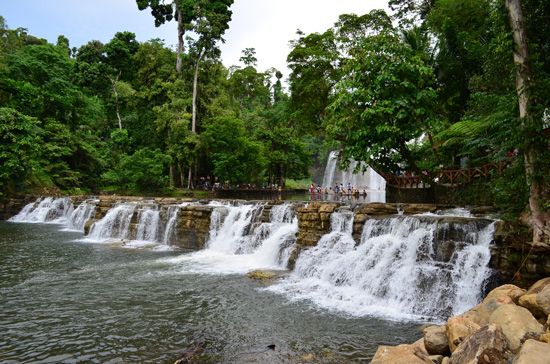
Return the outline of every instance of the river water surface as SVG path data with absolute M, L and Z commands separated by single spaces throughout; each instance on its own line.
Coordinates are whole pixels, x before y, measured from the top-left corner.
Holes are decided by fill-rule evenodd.
M 185 351 L 199 346 L 204 347 L 204 353 L 195 358 L 202 363 L 295 363 L 305 361 L 327 363 L 358 362 L 369 361 L 379 344 L 397 344 L 415 341 L 419 336 L 419 323 L 389 321 L 368 317 L 353 317 L 316 308 L 305 301 L 290 301 L 282 295 L 265 290 L 263 285 L 240 274 L 221 274 L 193 269 L 190 263 L 176 263 L 183 252 L 124 249 L 112 245 L 81 242 L 82 233 L 60 231 L 59 225 L 43 224 L 0 223 L 0 359 L 2 363 L 36 362 L 45 363 L 130 363 L 172 363 Z M 275 350 L 266 347 L 274 344 Z

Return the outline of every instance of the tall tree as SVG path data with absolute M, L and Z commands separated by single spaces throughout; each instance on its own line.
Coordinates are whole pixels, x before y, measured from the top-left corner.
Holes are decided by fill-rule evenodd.
M 408 144 L 410 140 L 420 137 L 427 129 L 429 125 L 436 95 L 433 88 L 435 81 L 433 71 L 416 52 L 400 38 L 399 32 L 386 22 L 384 17 L 375 16 L 383 21 L 372 34 L 367 35 L 350 50 L 351 57 L 345 61 L 342 70 L 342 77 L 335 87 L 335 96 L 330 106 L 331 118 L 326 124 L 328 132 L 344 144 L 343 153 L 346 158 L 352 157 L 390 170 L 395 170 L 395 162 L 404 162 L 413 170 L 421 174 Z
M 139 9 L 143 10 L 149 7 L 151 9 L 151 13 L 155 19 L 155 25 L 158 26 L 175 18 L 178 25 L 178 41 L 176 67 L 176 72 L 180 75 L 182 67 L 182 57 L 184 50 L 184 39 L 186 30 L 195 30 L 195 22 L 202 17 L 205 17 L 210 21 L 221 19 L 225 19 L 225 30 L 231 17 L 231 12 L 229 8 L 232 4 L 234 0 L 140 0 L 136 0 Z
M 529 206 L 531 214 L 529 222 L 533 230 L 533 243 L 544 243 L 544 239 L 550 239 L 549 213 L 545 213 L 541 200 L 544 195 L 542 177 L 536 173 L 541 153 L 536 142 L 532 141 L 532 136 L 542 133 L 542 115 L 532 115 L 534 99 L 531 93 L 532 85 L 535 81 L 529 62 L 528 42 L 523 13 L 520 0 L 506 0 L 505 4 L 507 9 L 515 47 L 514 52 L 514 62 L 517 66 L 516 77 L 516 89 L 518 97 L 520 128 L 531 142 L 525 145 L 523 153 L 526 178 L 529 185 Z

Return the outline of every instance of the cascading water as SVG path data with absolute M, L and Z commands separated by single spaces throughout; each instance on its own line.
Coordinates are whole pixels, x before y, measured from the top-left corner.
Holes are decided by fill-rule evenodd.
M 73 206 L 71 200 L 67 197 L 57 198 L 47 197 L 36 201 L 35 203 L 27 204 L 19 213 L 8 220 L 12 222 L 39 223 L 52 223 L 63 224 L 67 222 L 67 219 L 73 211 Z
M 180 210 L 182 205 L 174 205 L 168 207 L 167 212 L 167 222 L 165 227 L 162 241 L 164 245 L 170 245 L 170 241 L 174 239 L 176 225 Z
M 84 201 L 73 211 L 68 219 L 67 224 L 67 229 L 72 230 L 84 232 L 84 227 L 87 221 L 92 217 L 95 212 L 96 204 L 99 201 Z
M 338 170 L 338 161 L 339 153 L 336 151 L 331 151 L 329 155 L 323 178 L 322 186 L 326 188 L 334 187 L 336 183 L 342 183 L 345 188 L 348 188 L 348 183 L 361 190 L 364 189 L 368 190 L 385 191 L 386 185 L 385 179 L 370 167 L 369 167 L 363 162 L 360 163 L 352 159 L 347 169 L 343 170 Z M 354 172 L 358 166 L 360 169 L 358 172 Z M 362 171 L 366 166 L 366 171 Z
M 255 218 L 260 217 L 262 205 L 245 204 L 238 206 L 226 206 L 216 207 L 213 212 L 214 219 L 211 219 L 210 238 L 206 245 L 208 250 L 228 254 L 235 254 L 250 230 Z M 227 214 L 223 220 L 223 223 L 220 224 L 221 216 L 226 213 L 218 210 L 227 210 Z
M 458 314 L 471 307 L 477 302 L 489 273 L 487 266 L 490 258 L 489 246 L 495 225 L 486 221 L 484 226 L 480 226 L 481 222 L 473 219 L 447 222 L 445 217 L 425 216 L 395 217 L 383 219 L 370 219 L 365 223 L 360 244 L 356 245 L 351 235 L 351 218 L 344 214 L 334 213 L 332 217 L 332 231 L 321 238 L 316 246 L 300 253 L 293 275 L 268 289 L 287 295 L 296 300 L 308 300 L 321 307 L 360 316 L 367 315 L 383 316 L 399 319 L 443 319 L 452 314 Z
M 264 204 L 221 205 L 216 203 L 211 216 L 210 233 L 209 239 L 204 250 L 195 253 L 183 255 L 177 258 L 167 259 L 163 261 L 180 264 L 186 262 L 184 270 L 188 272 L 235 273 L 244 273 L 254 269 L 285 269 L 290 252 L 294 243 L 298 225 L 290 204 L 272 206 L 269 223 L 260 223 Z
M 290 204 L 274 205 L 270 212 L 270 222 L 261 224 L 254 230 L 252 234 L 246 237 L 237 251 L 237 253 L 244 254 L 250 254 L 254 260 L 267 266 L 286 268 L 289 256 L 295 242 L 295 235 L 297 231 L 297 219 Z
M 103 218 L 92 225 L 86 240 L 102 242 L 104 241 L 116 239 L 127 239 L 128 237 L 129 229 L 131 221 L 136 205 L 131 203 L 124 203 L 111 208 Z
M 138 226 L 136 236 L 136 240 L 141 241 L 153 242 L 157 242 L 158 240 L 160 224 L 160 212 L 156 206 L 153 207 L 150 206 L 142 208 L 138 211 Z

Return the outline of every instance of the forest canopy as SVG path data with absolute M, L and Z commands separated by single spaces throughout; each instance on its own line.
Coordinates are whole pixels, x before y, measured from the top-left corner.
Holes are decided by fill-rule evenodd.
M 151 21 L 158 25 L 168 21 L 178 21 L 177 50 L 172 50 L 159 39 L 139 43 L 132 32 L 118 32 L 105 44 L 94 39 L 78 48 L 70 48 L 70 40 L 61 34 L 54 45 L 20 28 L 12 29 L 0 18 L 0 179 L 2 196 L 46 188 L 74 192 L 169 193 L 175 189 L 197 187 L 205 182 L 284 187 L 289 179 L 311 179 L 311 166 L 323 164 L 330 149 L 340 149 L 344 157 L 365 161 L 384 174 L 404 170 L 429 177 L 438 170 L 479 166 L 505 160 L 507 169 L 486 182 L 494 203 L 517 215 L 528 205 L 544 213 L 548 208 L 550 64 L 550 3 L 540 0 L 521 0 L 522 24 L 514 22 L 513 4 L 518 0 L 389 0 L 390 13 L 376 9 L 367 14 L 341 14 L 335 24 L 323 32 L 306 34 L 298 30 L 287 59 L 290 74 L 286 77 L 277 69 L 258 70 L 255 49 L 244 49 L 240 64 L 227 68 L 222 64 L 219 46 L 231 18 L 231 1 L 178 1 L 159 7 L 158 2 L 138 0 L 136 6 L 152 13 Z M 526 55 L 522 64 L 516 62 L 521 45 L 514 36 L 524 30 Z M 522 78 L 526 80 L 521 88 L 515 87 Z

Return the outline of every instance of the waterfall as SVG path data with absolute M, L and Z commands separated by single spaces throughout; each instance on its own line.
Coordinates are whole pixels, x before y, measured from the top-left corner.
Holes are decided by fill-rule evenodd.
M 264 204 L 247 204 L 229 205 L 215 204 L 211 215 L 210 230 L 209 238 L 203 250 L 190 254 L 186 254 L 176 258 L 167 258 L 162 261 L 178 264 L 184 263 L 183 269 L 187 272 L 216 273 L 245 273 L 254 269 L 285 269 L 289 256 L 294 246 L 298 225 L 297 219 L 290 204 L 275 205 L 271 209 L 269 222 L 261 223 L 261 219 L 264 208 Z
M 211 219 L 210 238 L 206 245 L 208 250 L 229 254 L 235 254 L 240 245 L 248 234 L 254 222 L 254 218 L 258 218 L 260 216 L 262 205 L 245 204 L 238 206 L 222 206 L 214 208 L 213 213 L 213 219 Z M 226 214 L 222 224 L 220 217 Z
M 323 236 L 315 247 L 301 252 L 292 275 L 269 289 L 289 296 L 295 300 L 308 300 L 321 307 L 354 315 L 372 315 L 403 319 L 443 319 L 452 314 L 459 314 L 477 303 L 490 272 L 487 266 L 490 258 L 489 246 L 494 232 L 494 224 L 471 219 L 428 216 L 399 216 L 388 218 L 367 220 L 363 228 L 360 244 L 356 244 L 351 235 L 352 216 L 335 212 L 331 217 L 331 232 Z
M 348 183 L 360 190 L 366 189 L 372 191 L 385 191 L 386 185 L 385 179 L 370 167 L 362 162 L 358 162 L 352 159 L 347 169 L 343 170 L 338 170 L 338 162 L 339 152 L 335 151 L 331 151 L 328 158 L 324 174 L 322 185 L 324 188 L 334 187 L 336 183 L 342 183 L 347 190 Z M 354 172 L 357 167 L 361 169 L 356 173 Z M 385 202 L 383 201 L 372 201 L 375 202 Z M 365 168 L 367 169 L 363 172 Z
M 254 260 L 266 266 L 285 268 L 288 262 L 288 258 L 295 242 L 295 235 L 297 232 L 297 218 L 290 204 L 274 205 L 270 212 L 270 221 L 259 225 L 253 232 L 253 233 L 244 239 L 242 244 L 236 252 L 246 254 L 250 254 Z
M 141 241 L 154 242 L 158 241 L 160 222 L 160 211 L 156 207 L 147 207 L 141 208 L 138 212 L 138 224 L 136 236 L 136 240 Z
M 169 206 L 167 212 L 167 222 L 164 231 L 163 239 L 162 241 L 164 245 L 170 245 L 170 241 L 174 239 L 175 232 L 175 228 L 177 223 L 177 219 L 182 205 L 175 205 L 173 206 Z
M 19 213 L 8 220 L 12 222 L 39 223 L 49 223 L 64 224 L 73 211 L 73 206 L 71 200 L 67 197 L 58 198 L 46 197 L 33 203 L 27 204 Z
M 96 241 L 104 241 L 116 239 L 127 239 L 128 237 L 129 229 L 131 221 L 136 205 L 131 203 L 123 203 L 111 208 L 103 218 L 93 224 L 87 237 L 87 240 Z
M 84 201 L 73 211 L 68 219 L 67 224 L 67 230 L 74 230 L 84 232 L 84 227 L 87 221 L 92 217 L 95 212 L 96 204 L 99 201 Z

